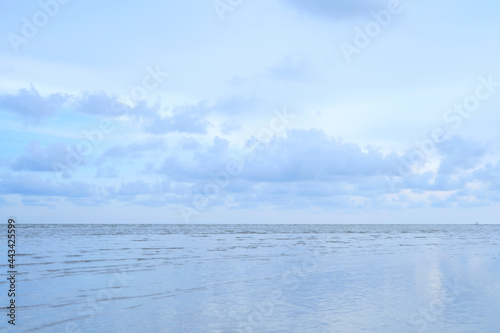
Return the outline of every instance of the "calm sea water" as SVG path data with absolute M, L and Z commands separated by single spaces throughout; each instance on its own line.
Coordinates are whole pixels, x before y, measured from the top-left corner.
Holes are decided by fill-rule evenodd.
M 500 226 L 486 225 L 162 225 L 19 225 L 17 245 L 17 317 L 15 329 L 8 325 L 4 307 L 0 331 L 45 332 L 369 332 L 500 332 Z M 2 278 L 0 285 L 2 300 L 6 301 L 7 287 L 6 279 Z

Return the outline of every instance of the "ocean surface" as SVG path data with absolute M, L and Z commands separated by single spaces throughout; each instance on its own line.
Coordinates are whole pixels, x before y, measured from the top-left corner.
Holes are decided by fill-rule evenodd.
M 500 332 L 500 225 L 117 225 L 18 225 L 17 236 L 16 326 L 8 325 L 4 303 L 0 325 L 1 332 L 197 332 L 348 332 L 451 332 Z M 3 269 L 0 283 L 1 301 L 7 302 L 6 264 Z M 4 234 L 4 261 L 7 262 L 7 242 Z

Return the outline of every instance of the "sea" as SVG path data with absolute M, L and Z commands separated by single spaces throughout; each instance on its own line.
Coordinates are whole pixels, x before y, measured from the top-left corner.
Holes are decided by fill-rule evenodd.
M 177 332 L 181 333 L 278 332 L 398 332 L 500 333 L 500 225 L 284 225 L 158 225 L 136 224 L 79 225 L 71 224 L 33 225 L 17 224 L 16 242 L 15 325 L 9 324 L 8 310 L 7 239 L 5 232 L 4 262 L 0 287 L 2 306 L 0 324 L 0 332 Z

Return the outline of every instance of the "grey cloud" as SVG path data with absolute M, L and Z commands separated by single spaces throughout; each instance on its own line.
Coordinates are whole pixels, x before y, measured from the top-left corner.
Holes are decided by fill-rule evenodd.
M 6 94 L 0 95 L 0 109 L 17 114 L 28 124 L 37 124 L 43 119 L 64 111 L 75 112 L 97 116 L 115 117 L 127 114 L 128 115 L 139 117 L 151 116 L 157 113 L 159 105 L 150 106 L 144 101 L 140 101 L 131 107 L 119 101 L 116 97 L 100 91 L 94 92 L 84 92 L 81 96 L 64 94 L 51 94 L 43 97 L 38 90 L 33 87 L 29 89 L 21 89 L 15 94 Z
M 52 172 L 56 171 L 53 166 L 55 163 L 64 164 L 66 163 L 66 158 L 69 148 L 67 144 L 61 143 L 54 143 L 44 148 L 40 146 L 38 142 L 31 142 L 26 148 L 27 153 L 17 158 L 10 166 L 13 171 L 37 171 Z
M 97 171 L 95 177 L 98 178 L 118 178 L 118 171 L 116 168 L 112 167 L 99 167 Z
M 35 174 L 30 173 L 22 175 L 17 175 L 5 174 L 0 177 L 0 193 L 5 194 L 19 194 L 29 196 L 35 195 L 48 196 L 71 197 L 90 197 L 98 195 L 98 189 L 94 186 L 87 183 L 75 181 L 64 183 L 55 183 L 50 180 L 41 178 Z
M 314 16 L 336 19 L 345 19 L 354 17 L 365 16 L 372 10 L 382 7 L 386 3 L 380 0 L 367 0 L 363 1 L 353 0 L 310 0 L 306 1 L 302 0 L 281 0 L 300 11 Z
M 75 107 L 75 111 L 82 113 L 101 116 L 118 116 L 126 114 L 130 112 L 130 108 L 126 105 L 118 101 L 115 96 L 110 96 L 103 92 L 85 92 L 82 97 L 77 100 Z
M 173 110 L 173 116 L 163 117 L 156 115 L 146 120 L 145 131 L 155 134 L 162 134 L 174 132 L 178 132 L 202 134 L 206 134 L 208 129 L 211 124 L 206 118 L 209 110 L 204 103 L 200 103 L 200 104 L 188 106 L 178 107 Z
M 16 95 L 5 94 L 0 96 L 0 108 L 20 115 L 25 122 L 29 124 L 34 124 L 39 123 L 42 119 L 50 116 L 61 110 L 67 100 L 68 96 L 61 94 L 53 94 L 46 96 L 42 96 L 33 86 L 30 90 L 24 89 L 19 90 Z
M 477 165 L 489 150 L 490 146 L 487 144 L 471 139 L 457 136 L 453 136 L 447 140 L 437 145 L 438 152 L 443 156 L 438 173 L 443 174 L 447 174 L 465 170 L 476 167 Z
M 242 126 L 241 123 L 234 121 L 230 120 L 220 124 L 219 128 L 223 134 L 228 135 L 232 133 L 241 131 L 242 130 Z
M 142 153 L 149 151 L 153 151 L 165 146 L 164 140 L 157 138 L 147 140 L 126 145 L 119 145 L 109 148 L 104 152 L 102 156 L 106 158 L 135 158 L 141 156 Z
M 304 59 L 295 59 L 291 56 L 287 56 L 278 64 L 274 67 L 270 69 L 269 76 L 274 79 L 291 81 L 298 80 L 296 81 L 312 79 L 313 73 L 308 62 Z

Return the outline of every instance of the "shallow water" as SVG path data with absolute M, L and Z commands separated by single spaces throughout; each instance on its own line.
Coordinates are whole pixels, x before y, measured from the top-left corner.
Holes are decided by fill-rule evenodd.
M 17 232 L 17 315 L 15 331 L 4 316 L 0 323 L 0 331 L 46 332 L 356 332 L 500 332 L 500 225 L 159 225 L 19 225 Z M 4 277 L 0 283 L 0 294 L 7 295 L 7 282 Z

